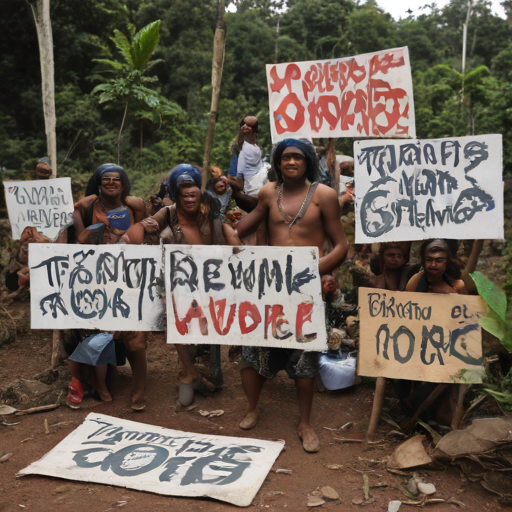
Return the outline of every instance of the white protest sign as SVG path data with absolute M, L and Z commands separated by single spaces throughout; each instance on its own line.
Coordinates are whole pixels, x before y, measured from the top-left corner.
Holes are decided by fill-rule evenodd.
M 91 482 L 123 487 L 165 495 L 191 497 L 209 497 L 239 506 L 249 506 L 284 446 L 282 443 L 255 439 L 196 434 L 159 427 L 94 413 L 90 413 L 82 424 L 43 457 L 18 473 L 22 475 L 36 474 L 85 482 Z
M 472 239 L 504 239 L 502 160 L 502 135 L 479 135 L 467 137 L 425 140 L 396 141 L 388 140 L 355 141 L 354 145 L 355 165 L 355 179 L 356 243 L 423 240 L 433 238 Z
M 318 269 L 318 249 L 314 247 L 270 247 L 244 246 L 240 247 L 208 246 L 165 245 L 165 276 L 167 300 L 167 330 L 169 343 L 211 344 L 221 344 L 292 348 L 310 351 L 322 351 L 327 349 L 324 306 Z
M 419 381 L 452 383 L 481 382 L 485 372 L 483 365 L 481 331 L 479 319 L 486 314 L 486 305 L 479 296 L 407 292 L 395 292 L 379 289 L 359 288 L 360 344 L 358 359 L 358 374 L 363 376 L 397 378 Z
M 36 244 L 29 244 L 29 260 L 31 284 L 31 329 L 94 328 L 111 331 L 152 331 L 165 329 L 165 307 L 159 293 L 163 293 L 162 252 L 159 246 Z
M 273 144 L 285 138 L 356 137 L 416 137 L 412 81 L 408 47 L 403 47 L 345 58 L 291 63 L 267 64 L 266 68 L 269 97 L 270 123 Z
M 73 223 L 72 215 L 74 210 L 74 205 L 70 178 L 59 178 L 55 179 L 27 181 L 4 181 L 6 203 L 12 230 L 13 240 L 19 240 L 23 231 L 27 227 L 32 226 L 51 240 L 55 240 L 58 236 L 60 231 Z

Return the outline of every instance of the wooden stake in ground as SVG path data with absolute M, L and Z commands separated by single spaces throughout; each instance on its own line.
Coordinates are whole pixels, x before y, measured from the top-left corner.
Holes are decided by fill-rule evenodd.
M 216 121 L 218 112 L 218 108 L 221 86 L 225 48 L 225 40 L 226 34 L 224 16 L 225 11 L 223 0 L 219 0 L 219 7 L 216 31 L 215 32 L 213 53 L 212 66 L 212 98 L 205 145 L 202 174 L 203 191 L 205 187 L 209 176 L 209 171 L 211 152 L 213 141 Z
M 57 178 L 57 152 L 56 133 L 55 128 L 56 124 L 55 103 L 54 68 L 53 41 L 50 14 L 50 0 L 27 0 L 33 12 L 37 33 L 39 46 L 42 84 L 42 94 L 46 136 L 47 142 L 47 153 L 50 160 L 52 172 L 52 178 Z M 52 369 L 56 369 L 60 343 L 60 330 L 54 330 L 53 334 L 51 364 Z
M 366 438 L 367 442 L 373 442 L 375 437 L 376 432 L 382 411 L 384 400 L 385 398 L 386 380 L 384 377 L 377 377 L 376 387 L 374 397 L 372 411 L 369 425 Z

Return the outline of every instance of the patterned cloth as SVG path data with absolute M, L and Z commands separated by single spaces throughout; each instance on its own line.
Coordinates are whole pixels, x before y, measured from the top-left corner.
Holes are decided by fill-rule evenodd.
M 289 377 L 293 379 L 298 378 L 314 378 L 318 367 L 318 352 L 308 352 L 298 349 L 270 348 L 266 347 L 251 347 L 243 346 L 242 351 L 243 360 L 240 365 L 240 369 L 248 367 L 252 367 L 262 376 L 268 379 L 274 378 L 280 370 L 285 370 Z

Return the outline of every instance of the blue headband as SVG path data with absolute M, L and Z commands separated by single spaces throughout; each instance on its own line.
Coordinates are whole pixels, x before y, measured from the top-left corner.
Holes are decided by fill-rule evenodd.
M 184 184 L 191 184 L 201 188 L 202 184 L 202 179 L 201 172 L 195 167 L 189 164 L 180 164 L 172 169 L 164 183 L 169 194 L 170 199 L 175 202 L 177 201 L 179 187 Z
M 281 141 L 276 145 L 274 152 L 274 159 L 276 163 L 280 163 L 283 151 L 288 147 L 296 147 L 301 150 L 309 160 L 311 150 L 314 152 L 314 148 L 312 144 L 306 139 L 295 139 L 289 138 Z

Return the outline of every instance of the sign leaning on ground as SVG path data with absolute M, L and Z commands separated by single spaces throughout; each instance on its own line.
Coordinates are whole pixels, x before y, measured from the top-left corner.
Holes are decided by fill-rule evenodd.
M 265 247 L 247 246 L 237 247 L 217 246 L 209 247 L 181 245 L 167 245 L 165 249 L 165 276 L 167 300 L 167 330 L 169 343 L 221 344 L 295 348 L 311 351 L 322 351 L 327 349 L 324 311 L 318 267 L 318 249 L 314 247 Z
M 305 137 L 309 139 L 323 137 L 416 137 L 411 69 L 408 48 L 403 47 L 345 58 L 291 63 L 267 64 L 266 68 L 269 97 L 270 124 L 273 144 L 288 137 Z
M 195 434 L 145 424 L 91 412 L 82 424 L 42 458 L 21 471 L 19 475 L 35 474 L 86 482 L 92 482 L 123 487 L 165 495 L 192 497 L 210 497 L 239 506 L 249 506 L 284 446 L 283 443 L 253 439 Z
M 57 239 L 60 231 L 73 223 L 72 215 L 74 208 L 74 203 L 71 188 L 71 178 L 58 178 L 57 179 L 24 181 L 5 181 L 4 185 L 6 202 L 12 231 L 13 240 L 19 240 L 24 229 L 30 226 L 35 227 L 37 231 L 48 237 L 52 241 Z
M 486 305 L 479 296 L 406 292 L 395 292 L 379 289 L 359 288 L 360 319 L 360 346 L 358 362 L 358 376 L 398 378 L 419 381 L 453 383 L 482 382 L 482 378 L 485 374 L 482 357 L 481 329 L 477 320 L 486 314 Z
M 31 283 L 31 329 L 95 328 L 110 331 L 156 331 L 165 329 L 165 307 L 162 300 L 164 289 L 161 248 L 157 246 L 108 245 L 29 244 L 29 260 Z
M 480 135 L 471 137 L 402 141 L 384 140 L 358 141 L 354 142 L 356 209 L 356 243 L 423 240 L 430 238 L 475 239 L 504 239 L 502 159 L 502 135 Z

